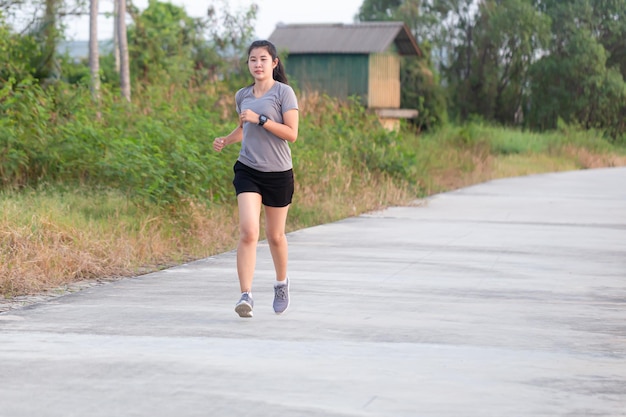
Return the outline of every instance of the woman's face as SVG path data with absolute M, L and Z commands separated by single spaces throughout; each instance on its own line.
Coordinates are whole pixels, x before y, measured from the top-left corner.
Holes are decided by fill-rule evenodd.
M 255 81 L 262 81 L 273 78 L 273 70 L 277 64 L 277 60 L 273 60 L 271 55 L 265 46 L 252 49 L 248 58 L 248 66 L 250 72 L 255 79 Z

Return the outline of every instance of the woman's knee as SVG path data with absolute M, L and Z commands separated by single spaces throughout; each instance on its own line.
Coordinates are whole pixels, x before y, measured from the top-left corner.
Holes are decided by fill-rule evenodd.
M 269 245 L 274 246 L 278 246 L 282 245 L 286 243 L 286 236 L 284 232 L 280 232 L 276 233 L 267 233 L 267 238 Z
M 259 232 L 258 228 L 250 227 L 241 227 L 240 230 L 240 241 L 243 243 L 252 244 L 258 242 L 259 236 Z

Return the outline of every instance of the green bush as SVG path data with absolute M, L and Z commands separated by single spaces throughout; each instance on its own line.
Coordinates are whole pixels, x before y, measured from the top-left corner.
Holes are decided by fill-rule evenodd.
M 19 85 L 9 86 L 2 91 L 0 127 L 0 169 L 5 186 L 16 187 L 41 183 L 74 182 L 88 185 L 110 187 L 123 190 L 138 200 L 145 199 L 162 204 L 171 204 L 184 198 L 219 200 L 228 195 L 222 180 L 230 174 L 222 159 L 212 150 L 212 138 L 224 132 L 228 127 L 212 123 L 215 119 L 175 108 L 177 103 L 164 101 L 151 106 L 150 113 L 146 114 L 146 107 L 123 103 L 105 91 L 100 109 L 93 102 L 87 87 L 63 84 L 45 90 L 35 84 L 23 82 Z

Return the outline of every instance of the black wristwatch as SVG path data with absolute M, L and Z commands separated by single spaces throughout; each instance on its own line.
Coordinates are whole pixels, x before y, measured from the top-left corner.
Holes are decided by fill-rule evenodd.
M 259 117 L 259 121 L 258 124 L 259 126 L 263 126 L 269 119 L 268 120 L 267 116 L 261 114 Z

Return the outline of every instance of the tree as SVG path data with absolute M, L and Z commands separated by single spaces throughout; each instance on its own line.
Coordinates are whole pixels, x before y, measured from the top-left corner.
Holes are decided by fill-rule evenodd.
M 199 28 L 201 24 L 198 20 L 188 16 L 183 8 L 170 3 L 161 2 L 156 0 L 150 0 L 147 8 L 142 13 L 132 7 L 129 11 L 133 19 L 133 24 L 128 30 L 129 46 L 129 52 L 132 58 L 132 72 L 144 82 L 150 82 L 170 78 L 178 82 L 183 82 L 189 79 L 193 71 L 193 49 L 196 39 L 200 34 Z
M 528 93 L 529 74 L 531 66 L 537 59 L 538 52 L 548 47 L 550 38 L 550 21 L 548 17 L 536 11 L 527 0 L 505 0 L 496 2 L 491 2 L 489 10 L 484 12 L 490 14 L 489 35 L 494 46 L 493 64 L 497 68 L 494 103 L 494 120 L 504 124 L 518 124 L 523 122 L 523 110 L 524 100 Z
M 113 48 L 115 72 L 119 74 L 120 72 L 120 58 L 119 35 L 119 20 L 117 17 L 119 14 L 119 0 L 113 0 L 114 4 L 114 13 L 113 11 L 114 16 L 113 23 L 114 21 L 113 40 Z
M 98 37 L 98 27 L 97 23 L 98 13 L 98 0 L 90 0 L 90 16 L 89 55 L 89 64 L 91 76 L 91 87 L 93 96 L 97 100 L 99 96 L 100 85 Z
M 59 0 L 45 0 L 45 9 L 44 16 L 41 23 L 41 29 L 40 33 L 41 39 L 41 45 L 43 53 L 42 60 L 39 70 L 39 78 L 49 81 L 59 78 L 60 74 L 60 69 L 56 59 L 58 43 L 61 36 L 58 26 L 57 12 L 59 7 Z
M 626 39 L 626 0 L 593 0 L 591 3 L 593 12 L 592 13 L 593 20 L 592 25 L 592 29 L 595 36 L 603 46 L 607 53 L 607 68 L 617 67 L 621 73 L 623 78 L 626 79 L 626 42 L 623 40 Z
M 11 28 L 6 22 L 2 13 L 0 10 L 0 54 L 3 58 L 0 62 L 0 89 L 3 89 L 5 83 L 19 83 L 26 79 L 35 77 L 36 73 L 34 65 L 41 62 L 41 51 L 34 36 L 28 34 L 20 35 L 13 32 Z
M 130 73 L 129 56 L 127 35 L 126 22 L 125 20 L 126 16 L 126 0 L 118 0 L 118 14 L 116 18 L 118 21 L 118 34 L 120 58 L 120 80 L 121 94 L 127 101 L 131 102 L 131 88 Z
M 474 14 L 469 14 L 469 8 L 464 8 L 463 17 L 459 19 L 460 30 L 455 33 L 463 35 L 452 51 L 446 73 L 456 113 L 463 120 L 473 114 L 488 120 L 506 124 L 521 123 L 523 116 L 523 104 L 527 89 L 530 65 L 536 60 L 537 52 L 548 45 L 550 32 L 549 19 L 537 12 L 527 0 L 482 0 Z
M 231 12 L 229 8 L 229 4 L 227 0 L 213 0 L 207 12 L 208 17 L 207 26 L 209 33 L 211 43 L 220 57 L 231 68 L 230 72 L 235 72 L 239 73 L 244 72 L 246 77 L 248 76 L 246 66 L 241 67 L 241 57 L 245 55 L 247 49 L 254 35 L 254 22 L 256 18 L 258 10 L 258 6 L 253 3 L 248 9 L 238 13 Z M 217 7 L 216 3 L 221 3 L 221 6 Z
M 392 18 L 396 17 L 398 10 L 403 3 L 403 0 L 364 0 L 364 1 L 360 8 L 357 16 L 359 21 L 385 21 L 392 20 Z
M 64 37 L 65 26 L 64 21 L 68 16 L 75 16 L 84 15 L 86 0 L 0 0 L 0 9 L 7 16 L 12 17 L 17 24 L 19 32 L 16 36 L 35 41 L 36 46 L 27 56 L 23 56 L 30 66 L 32 75 L 42 84 L 47 85 L 57 82 L 64 77 L 63 71 L 68 68 L 69 59 L 59 52 L 59 46 Z M 27 21 L 24 16 L 30 16 Z M 69 78 L 77 74 L 70 74 Z
M 432 62 L 429 58 L 430 54 L 427 43 L 421 43 L 421 49 L 424 54 L 424 57 L 407 57 L 403 59 L 401 74 L 401 102 L 404 107 L 413 108 L 418 110 L 418 116 L 414 123 L 421 129 L 427 130 L 435 128 L 444 124 L 447 120 L 447 105 L 445 97 L 445 92 L 441 86 L 439 77 L 437 73 L 433 71 L 433 66 Z
M 221 9 L 214 4 L 209 5 L 206 17 L 198 18 L 190 17 L 183 8 L 167 2 L 150 0 L 147 8 L 143 11 L 130 7 L 129 12 L 133 21 L 128 31 L 128 36 L 130 59 L 132 63 L 131 72 L 144 83 L 168 80 L 178 84 L 209 79 L 213 80 L 225 73 L 239 73 L 241 60 L 253 36 L 257 8 L 254 4 L 240 13 L 231 13 L 227 2 L 223 0 Z
M 625 134 L 624 117 L 626 113 L 626 86 L 624 82 L 619 58 L 625 47 L 613 42 L 616 36 L 623 33 L 623 23 L 615 21 L 625 12 L 614 7 L 622 0 L 609 1 L 577 0 L 562 3 L 553 0 L 537 5 L 552 18 L 552 45 L 541 60 L 532 67 L 530 110 L 530 126 L 539 129 L 550 129 L 556 127 L 559 119 L 571 124 L 586 128 L 602 129 L 614 138 Z

